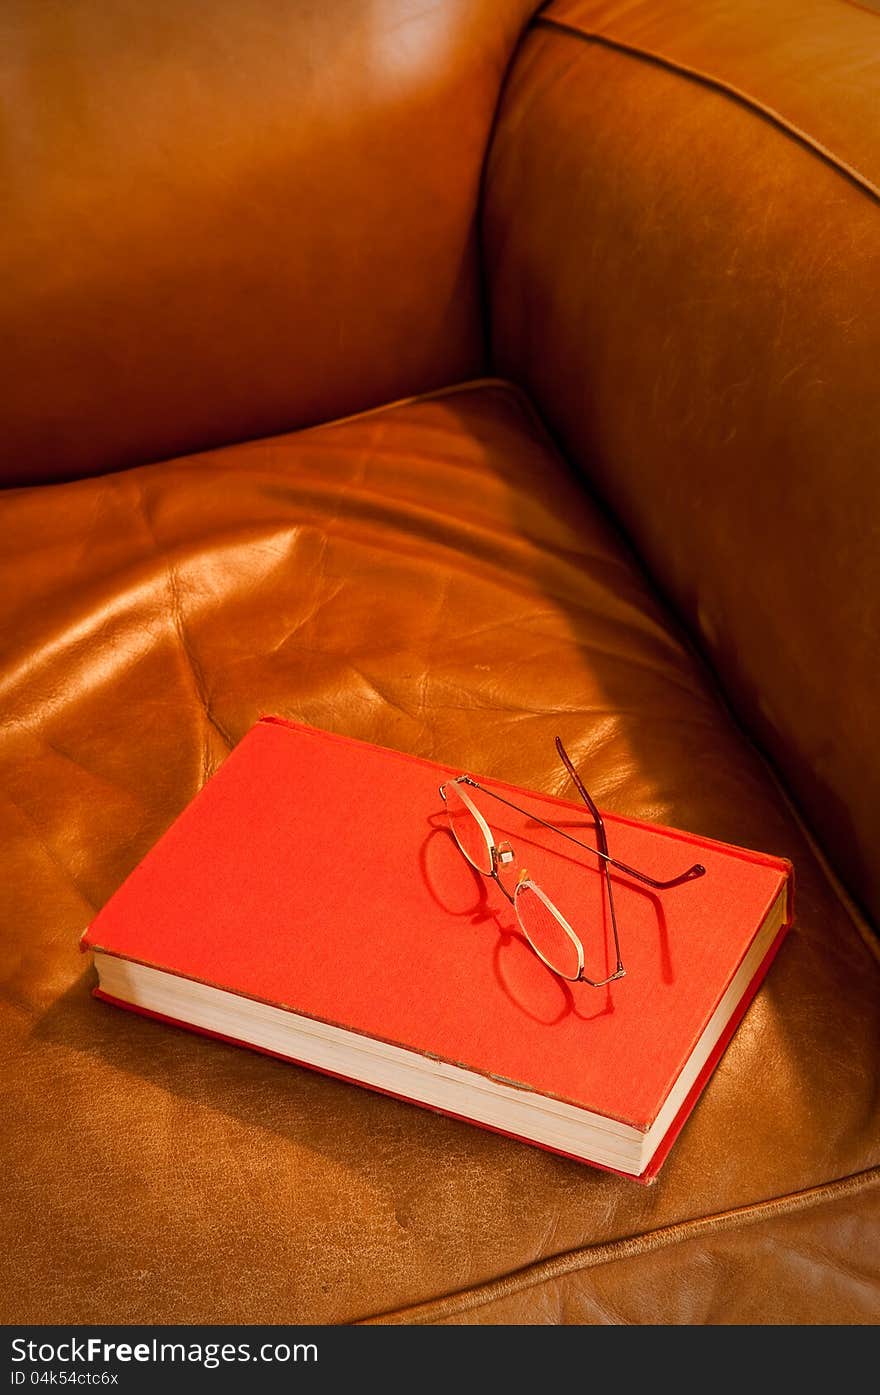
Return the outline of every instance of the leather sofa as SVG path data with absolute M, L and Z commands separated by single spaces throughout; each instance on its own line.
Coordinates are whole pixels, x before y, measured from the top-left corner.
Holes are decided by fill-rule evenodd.
M 875 1322 L 880 1312 L 880 973 L 878 963 L 880 762 L 877 755 L 880 282 L 877 13 L 847 0 L 553 0 L 336 0 L 332 6 L 275 0 L 8 0 L 3 12 L 6 131 L 2 249 L 1 708 L 4 1322 L 831 1324 Z M 791 858 L 797 877 L 797 922 L 655 1184 L 648 1188 L 321 1076 L 121 1013 L 90 998 L 94 972 L 77 950 L 80 931 L 251 724 L 266 711 L 561 793 L 552 737 L 560 733 L 602 806 Z

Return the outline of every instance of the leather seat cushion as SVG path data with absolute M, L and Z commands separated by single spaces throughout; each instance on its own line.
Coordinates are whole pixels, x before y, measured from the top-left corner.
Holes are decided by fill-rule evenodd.
M 395 1312 L 405 1320 L 617 1320 L 651 1312 L 655 1321 L 713 1320 L 718 1309 L 756 1321 L 755 1241 L 774 1256 L 760 1306 L 764 1321 L 804 1307 L 801 1249 L 810 1249 L 811 1312 L 832 1321 L 868 1320 L 877 1298 L 876 1247 L 858 1223 L 876 1179 L 880 1000 L 876 962 L 855 918 L 831 885 L 787 801 L 725 707 L 711 676 L 596 503 L 555 450 L 524 398 L 507 384 L 486 380 L 302 432 L 97 478 L 6 493 L 0 583 L 3 1100 L 4 1321 L 345 1322 Z M 552 739 L 561 734 L 600 805 L 791 857 L 797 870 L 797 923 L 654 1186 L 642 1186 L 319 1075 L 124 1013 L 90 998 L 94 971 L 76 947 L 85 924 L 258 716 L 271 711 L 472 769 L 563 792 Z

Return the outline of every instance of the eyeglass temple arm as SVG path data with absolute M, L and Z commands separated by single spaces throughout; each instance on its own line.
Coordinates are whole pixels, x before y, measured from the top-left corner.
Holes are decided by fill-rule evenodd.
M 525 809 L 483 785 L 472 777 L 467 775 L 459 777 L 462 782 L 477 788 L 500 802 L 531 819 L 588 852 L 598 856 L 611 865 L 658 891 L 669 889 L 704 875 L 706 868 L 701 864 L 695 864 L 678 876 L 668 880 L 659 880 L 639 871 L 611 856 L 607 852 L 589 845 L 548 821 L 542 819 L 533 812 Z
M 610 870 L 607 839 L 603 819 L 597 807 L 582 782 L 558 735 L 555 740 L 556 748 L 572 779 L 578 792 L 593 816 L 596 828 L 599 850 L 604 859 L 603 868 L 608 900 L 616 958 L 616 968 L 614 978 L 621 976 L 624 972 L 620 948 L 619 934 L 613 888 Z
M 579 794 L 593 816 L 597 831 L 597 839 L 601 853 L 607 857 L 608 853 L 607 839 L 602 816 L 583 783 L 564 747 L 558 735 L 555 739 L 556 748 Z
M 606 870 L 609 861 L 648 884 L 660 889 L 667 889 L 696 878 L 705 874 L 705 867 L 699 863 L 694 864 L 682 874 L 667 881 L 658 881 L 608 857 L 608 847 L 603 818 L 583 783 L 559 736 L 554 739 L 556 748 L 581 797 L 593 815 L 596 825 L 600 852 L 606 859 Z

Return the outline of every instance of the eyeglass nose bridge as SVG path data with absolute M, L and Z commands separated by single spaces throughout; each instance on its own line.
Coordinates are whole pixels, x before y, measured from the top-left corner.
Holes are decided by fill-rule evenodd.
M 492 844 L 491 850 L 492 866 L 491 876 L 496 885 L 511 905 L 515 905 L 514 893 L 509 889 L 500 875 L 502 868 L 509 866 L 515 859 L 516 855 L 513 846 L 506 841 L 499 844 Z

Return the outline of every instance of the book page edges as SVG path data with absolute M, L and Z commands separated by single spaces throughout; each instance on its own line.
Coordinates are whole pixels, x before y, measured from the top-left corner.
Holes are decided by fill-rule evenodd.
M 239 1038 L 227 1036 L 212 1029 L 200 1026 L 115 997 L 97 985 L 92 991 L 93 997 L 112 1006 L 122 1008 L 146 1019 L 187 1030 L 199 1036 L 251 1051 L 288 1064 L 294 1064 L 324 1076 L 361 1088 L 368 1088 L 387 1097 L 469 1125 L 474 1125 L 502 1137 L 541 1148 L 558 1156 L 636 1181 L 648 1184 L 655 1179 L 647 1173 L 636 1174 L 574 1154 L 500 1127 L 400 1094 L 379 1086 L 365 1087 L 362 1081 L 258 1045 Z
M 283 1012 L 302 1021 L 343 1033 L 366 1043 L 373 1042 L 394 1052 L 404 1052 L 425 1062 L 447 1067 L 501 1086 L 508 1086 L 520 1092 L 585 1115 L 593 1113 L 585 1103 L 551 1091 L 538 1091 L 528 1083 L 497 1074 L 408 1043 L 363 1030 L 346 1023 L 308 1013 L 288 1003 L 245 993 L 210 979 L 185 975 L 154 961 L 119 952 L 86 939 L 87 930 L 80 940 L 80 949 L 160 973 L 171 979 L 197 984 L 222 994 Z M 691 1051 L 670 1079 L 653 1116 L 647 1119 L 636 1119 L 609 1111 L 595 1117 L 644 1136 L 654 1129 L 661 1118 L 677 1111 L 679 1104 L 675 1089 L 717 1015 L 720 1007 L 743 971 L 743 966 L 754 954 L 755 945 L 767 933 L 770 917 L 775 919 L 774 932 L 779 929 L 780 899 L 785 890 L 785 910 L 782 914 L 782 929 L 789 928 L 790 882 L 778 886 L 754 935 L 740 958 L 732 967 L 715 1003 L 695 1037 Z
M 756 946 L 766 934 L 772 936 L 771 946 L 762 946 L 761 957 L 724 1021 L 719 1022 L 717 1038 L 706 1041 L 706 1057 L 699 1061 L 701 1039 L 688 1061 L 696 1063 L 692 1079 L 686 1069 L 651 1126 L 642 1129 L 517 1085 L 423 1053 L 298 1014 L 274 1004 L 260 1004 L 266 1011 L 292 1018 L 306 1054 L 279 1049 L 240 1034 L 220 1031 L 203 1017 L 201 1021 L 160 1010 L 147 990 L 139 1002 L 100 986 L 94 990 L 95 996 L 123 1007 L 298 1064 L 540 1146 L 567 1157 L 648 1181 L 652 1180 L 730 1040 L 766 972 L 789 926 L 769 916 L 752 944 Z M 130 965 L 172 984 L 195 983 L 153 966 L 144 965 L 95 949 L 100 959 Z M 454 1093 L 466 1089 L 471 1096 L 473 1110 L 488 1110 L 494 1118 L 453 1109 Z M 412 1093 L 394 1087 L 388 1076 L 391 1068 L 411 1073 Z M 242 996 L 207 984 L 197 985 L 221 1002 L 242 1000 Z M 349 1053 L 348 1070 L 333 1068 L 333 1049 L 344 1045 Z M 582 1130 L 588 1136 L 589 1149 L 576 1150 L 569 1130 Z M 388 1046 L 396 1057 L 389 1067 L 388 1052 L 370 1051 L 367 1042 Z M 518 1128 L 499 1116 L 502 1109 L 520 1116 Z M 434 1094 L 428 1100 L 422 1094 L 427 1083 Z M 528 1127 L 537 1120 L 539 1137 Z M 351 1037 L 361 1039 L 352 1047 Z
M 655 1180 L 668 1154 L 694 1108 L 707 1083 L 720 1061 L 759 989 L 789 930 L 791 924 L 786 920 L 779 929 L 734 1012 L 656 1148 L 639 1180 L 649 1183 Z
M 645 1127 L 652 1128 L 677 1109 L 675 1097 L 682 1078 L 697 1049 L 718 1017 L 720 1008 L 733 992 L 737 1001 L 740 995 L 735 986 L 742 981 L 744 964 L 754 957 L 756 943 L 766 940 L 769 934 L 785 933 L 791 926 L 793 914 L 792 886 L 791 877 L 779 882 L 768 898 L 754 935 L 744 949 L 738 960 L 733 963 L 726 977 L 719 985 L 718 997 L 706 1014 L 695 1034 L 691 1049 L 670 1076 L 658 1102 L 655 1114 Z

